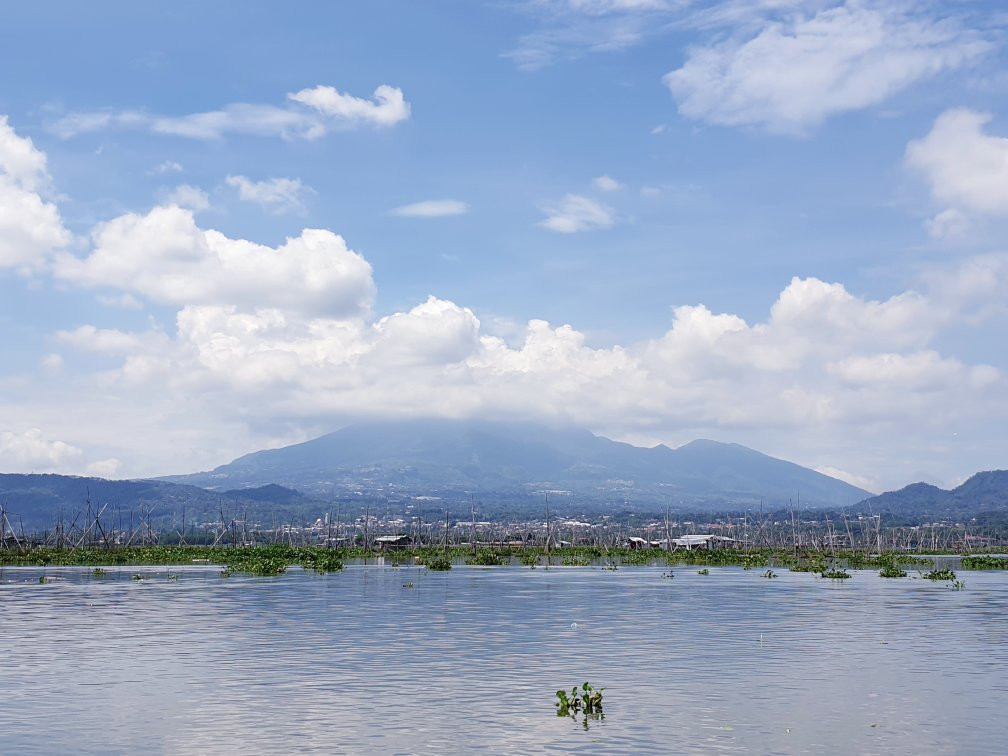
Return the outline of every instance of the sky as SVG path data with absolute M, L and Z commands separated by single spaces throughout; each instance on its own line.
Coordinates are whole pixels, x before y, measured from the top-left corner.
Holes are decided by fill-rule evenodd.
M 138 477 L 206 470 L 250 451 L 302 441 L 360 420 L 414 416 L 516 418 L 571 423 L 638 445 L 680 445 L 698 437 L 737 442 L 880 492 L 920 480 L 953 487 L 977 470 L 1008 468 L 1008 12 L 1000 2 L 829 0 L 376 0 L 366 3 L 39 2 L 5 5 L 0 46 L 0 471 Z

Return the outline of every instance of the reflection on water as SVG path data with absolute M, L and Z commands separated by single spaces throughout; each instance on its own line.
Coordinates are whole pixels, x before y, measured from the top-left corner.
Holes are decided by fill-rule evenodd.
M 537 752 L 739 752 L 944 753 L 1001 752 L 1008 737 L 1002 711 L 1008 686 L 1008 573 L 962 572 L 968 586 L 961 592 L 920 579 L 885 580 L 865 571 L 842 583 L 782 570 L 774 581 L 740 568 L 711 568 L 708 576 L 683 566 L 669 580 L 666 568 L 458 568 L 439 574 L 415 567 L 349 566 L 342 574 L 320 575 L 293 570 L 278 578 L 219 577 L 218 567 L 167 569 L 112 568 L 99 580 L 86 568 L 3 568 L 0 578 L 0 752 L 189 753 L 326 751 L 354 753 Z M 587 681 L 605 688 L 605 718 L 588 723 L 554 715 L 555 690 Z M 58 579 L 40 585 L 41 574 Z

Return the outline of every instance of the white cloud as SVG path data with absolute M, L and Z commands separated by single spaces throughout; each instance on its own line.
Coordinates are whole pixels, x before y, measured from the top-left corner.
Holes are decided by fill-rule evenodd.
M 876 493 L 881 492 L 884 488 L 877 479 L 870 477 L 852 473 L 830 466 L 820 466 L 813 469 L 823 474 L 843 481 L 868 491 Z
M 566 0 L 566 5 L 573 11 L 596 15 L 602 15 L 625 11 L 656 10 L 666 9 L 670 7 L 668 0 Z
M 954 208 L 947 208 L 925 222 L 925 227 L 932 239 L 945 240 L 955 240 L 964 238 L 967 234 L 969 227 L 969 219 L 960 211 Z
M 230 238 L 217 231 L 199 229 L 190 211 L 174 206 L 153 208 L 147 215 L 127 214 L 98 225 L 92 233 L 94 250 L 84 259 L 65 254 L 57 259 L 54 272 L 58 278 L 86 286 L 116 288 L 168 304 L 226 304 L 287 307 L 294 310 L 344 315 L 368 311 L 374 294 L 370 265 L 359 255 L 348 249 L 342 237 L 325 230 L 308 229 L 276 248 Z
M 64 227 L 56 205 L 46 201 L 40 193 L 46 190 L 50 184 L 45 154 L 36 149 L 30 139 L 18 136 L 9 124 L 6 116 L 0 116 L 0 267 L 38 268 L 44 265 L 49 255 L 70 243 L 71 235 Z
M 593 179 L 593 186 L 597 189 L 601 191 L 611 192 L 619 189 L 623 186 L 618 181 L 607 175 L 603 175 Z
M 182 165 L 176 161 L 171 160 L 167 160 L 154 167 L 153 172 L 157 174 L 176 173 L 180 173 L 184 171 L 184 169 Z
M 44 472 L 66 469 L 68 465 L 75 465 L 83 455 L 82 450 L 63 441 L 47 439 L 39 428 L 31 428 L 20 433 L 9 431 L 0 432 L 0 469 L 13 472 Z
M 259 181 L 253 181 L 242 175 L 226 177 L 226 183 L 238 190 L 239 198 L 243 201 L 254 203 L 278 213 L 290 212 L 301 213 L 305 212 L 303 196 L 306 192 L 312 192 L 311 188 L 303 185 L 300 179 L 280 178 L 275 178 Z
M 390 212 L 396 216 L 428 218 L 454 216 L 468 213 L 469 207 L 467 203 L 452 199 L 440 199 L 436 200 L 428 200 L 397 207 Z
M 945 211 L 935 218 L 934 231 L 944 236 L 949 229 L 960 230 L 964 218 L 955 208 L 989 214 L 1008 214 L 1008 138 L 987 135 L 983 128 L 991 119 L 990 115 L 966 109 L 953 109 L 945 112 L 937 118 L 929 134 L 908 144 L 905 159 L 907 165 L 925 178 L 935 200 L 953 206 L 952 211 Z
M 52 373 L 57 373 L 63 369 L 64 365 L 64 359 L 59 353 L 51 353 L 44 356 L 40 362 L 41 367 L 47 372 Z
M 153 114 L 140 110 L 109 110 L 69 113 L 48 126 L 51 132 L 65 139 L 85 133 L 115 129 L 137 129 L 159 134 L 202 140 L 216 140 L 231 134 L 280 137 L 286 139 L 317 139 L 333 129 L 365 124 L 376 126 L 389 126 L 409 118 L 410 107 L 399 88 L 382 85 L 375 90 L 373 101 L 339 93 L 331 87 L 321 86 L 288 94 L 288 106 L 242 103 L 233 103 L 216 110 L 177 116 Z
M 89 252 L 57 255 L 50 269 L 63 284 L 99 288 L 101 297 L 147 298 L 177 310 L 173 327 L 151 323 L 133 330 L 72 322 L 53 335 L 63 354 L 32 361 L 31 381 L 6 377 L 0 413 L 10 431 L 0 437 L 0 463 L 12 468 L 138 474 L 197 469 L 254 448 L 303 438 L 357 417 L 417 415 L 563 418 L 611 435 L 679 442 L 698 436 L 735 440 L 812 465 L 902 483 L 907 464 L 945 466 L 942 476 L 962 474 L 963 465 L 990 464 L 1008 421 L 1008 382 L 999 364 L 948 353 L 942 346 L 979 322 L 1000 334 L 1008 316 L 1008 255 L 986 255 L 922 274 L 920 288 L 875 301 L 816 278 L 794 278 L 757 322 L 699 304 L 679 305 L 665 334 L 628 344 L 595 345 L 575 326 L 534 319 L 519 327 L 483 324 L 471 308 L 434 296 L 401 311 L 373 316 L 374 284 L 370 265 L 331 230 L 310 229 L 274 248 L 198 227 L 190 210 L 170 206 L 120 216 L 93 228 Z M 571 194 L 550 211 L 545 227 L 567 232 L 613 225 L 613 210 Z M 24 192 L 24 180 L 45 184 L 44 163 L 20 142 L 16 169 L 4 168 L 4 180 Z M 955 451 L 937 444 L 953 426 L 960 430 Z M 88 452 L 54 438 L 86 439 Z
M 97 295 L 98 302 L 107 307 L 128 310 L 143 310 L 143 303 L 139 301 L 136 297 L 128 293 L 124 293 L 116 295 Z
M 84 325 L 72 330 L 64 330 L 57 332 L 56 336 L 62 342 L 75 348 L 110 355 L 128 355 L 138 351 L 147 339 L 146 335 L 128 333 L 114 329 L 99 329 L 91 325 Z
M 516 48 L 504 54 L 521 69 L 534 70 L 553 63 L 556 59 L 575 58 L 585 52 L 600 52 L 620 50 L 636 45 L 659 31 L 665 24 L 655 22 L 682 6 L 682 2 L 669 2 L 665 0 L 533 0 L 519 7 L 543 23 L 542 27 L 521 37 Z
M 567 233 L 608 228 L 614 225 L 616 219 L 615 212 L 608 206 L 580 195 L 568 194 L 560 202 L 553 205 L 546 205 L 541 208 L 548 216 L 538 224 L 542 228 L 561 233 Z
M 372 321 L 365 311 L 336 316 L 308 313 L 286 306 L 187 304 L 178 311 L 175 333 L 126 333 L 83 326 L 59 335 L 66 345 L 122 358 L 118 370 L 101 374 L 102 392 L 111 396 L 159 397 L 186 406 L 185 418 L 204 411 L 212 424 L 254 412 L 256 427 L 333 426 L 349 417 L 429 415 L 512 417 L 558 417 L 617 435 L 649 436 L 668 442 L 702 435 L 741 441 L 821 467 L 839 468 L 890 483 L 897 474 L 883 452 L 899 447 L 906 458 L 928 453 L 926 440 L 948 427 L 972 427 L 978 444 L 999 433 L 1008 417 L 1008 381 L 997 368 L 941 354 L 932 343 L 949 326 L 961 326 L 980 300 L 1003 301 L 1001 282 L 1008 267 L 990 259 L 962 266 L 943 276 L 959 294 L 904 292 L 879 302 L 854 295 L 840 284 L 796 277 L 782 290 L 763 321 L 755 323 L 696 304 L 677 307 L 669 330 L 659 337 L 625 345 L 589 346 L 584 334 L 571 326 L 533 320 L 510 335 L 510 344 L 489 332 L 470 309 L 437 297 Z M 129 452 L 109 451 L 119 459 Z
M 404 99 L 403 92 L 398 88 L 382 85 L 376 88 L 370 100 L 356 97 L 341 92 L 330 86 L 321 85 L 288 95 L 289 99 L 310 106 L 329 117 L 350 123 L 363 122 L 379 126 L 389 126 L 408 119 L 410 115 L 410 105 Z
M 26 191 L 38 191 L 48 186 L 50 181 L 47 168 L 47 160 L 45 154 L 35 148 L 31 138 L 19 137 L 9 123 L 7 116 L 0 116 L 0 174 L 8 181 Z
M 96 461 L 88 464 L 85 471 L 88 476 L 99 477 L 109 479 L 116 477 L 122 465 L 121 461 L 115 458 L 109 458 Z
M 188 184 L 182 184 L 177 186 L 163 195 L 163 203 L 173 205 L 196 212 L 207 210 L 210 206 L 209 198 L 206 192 L 199 188 Z
M 936 19 L 912 13 L 903 3 L 873 4 L 851 1 L 806 15 L 799 7 L 780 18 L 765 20 L 755 36 L 748 36 L 748 26 L 741 27 L 744 34 L 720 38 L 708 45 L 690 48 L 685 64 L 662 78 L 678 102 L 681 115 L 722 125 L 759 126 L 776 133 L 803 134 L 832 115 L 876 105 L 912 85 L 940 73 L 968 66 L 992 49 L 990 44 L 952 18 Z

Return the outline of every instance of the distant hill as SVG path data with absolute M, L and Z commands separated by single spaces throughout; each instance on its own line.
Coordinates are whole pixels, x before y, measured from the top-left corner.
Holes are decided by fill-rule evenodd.
M 219 521 L 222 508 L 231 516 L 239 509 L 253 518 L 270 518 L 279 514 L 282 519 L 298 514 L 314 502 L 299 492 L 273 485 L 247 490 L 213 492 L 189 485 L 153 480 L 117 480 L 49 474 L 0 474 L 0 498 L 15 530 L 23 527 L 28 532 L 50 530 L 61 517 L 67 530 L 74 524 L 84 527 L 88 500 L 95 509 L 104 509 L 102 520 L 120 529 L 128 529 L 130 521 L 138 527 L 141 516 L 146 516 L 154 527 L 179 527 L 184 509 L 189 523 Z
M 862 508 L 869 508 L 877 512 L 889 512 L 895 514 L 929 515 L 935 517 L 956 517 L 984 512 L 997 512 L 1008 511 L 1008 470 L 977 472 L 955 489 L 946 490 L 924 483 L 914 483 L 898 490 L 881 494 L 867 499 L 858 506 Z
M 301 492 L 275 484 L 268 484 L 263 486 L 228 490 L 223 495 L 233 499 L 242 499 L 252 501 L 282 504 L 305 501 L 306 497 Z
M 251 453 L 208 472 L 167 477 L 162 480 L 227 491 L 275 483 L 319 496 L 358 490 L 383 491 L 390 493 L 457 493 L 464 490 L 529 495 L 539 490 L 563 489 L 598 502 L 627 500 L 709 507 L 765 500 L 785 503 L 800 496 L 802 506 L 822 507 L 848 505 L 865 498 L 868 492 L 793 463 L 776 459 L 739 445 L 699 439 L 675 450 L 662 445 L 647 449 L 609 440 L 582 429 L 525 423 L 442 420 L 410 420 L 361 423 L 301 444 Z

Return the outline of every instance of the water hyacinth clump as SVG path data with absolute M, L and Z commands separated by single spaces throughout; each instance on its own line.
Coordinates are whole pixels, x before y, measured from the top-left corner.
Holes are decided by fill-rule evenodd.
M 602 714 L 602 688 L 596 689 L 586 681 L 580 688 L 573 686 L 569 694 L 562 689 L 556 691 L 557 702 L 555 703 L 557 716 L 568 716 L 575 717 L 581 712 L 589 716 Z
M 851 578 L 851 576 L 845 569 L 834 567 L 821 573 L 822 578 L 834 580 L 843 580 Z
M 922 575 L 922 578 L 937 582 L 940 581 L 949 581 L 949 587 L 954 590 L 961 590 L 965 588 L 965 582 L 958 579 L 954 570 L 947 569 L 935 569 Z
M 502 549 L 482 548 L 475 552 L 472 556 L 467 559 L 467 564 L 481 566 L 500 566 L 507 565 L 510 561 L 510 551 Z
M 947 569 L 935 569 L 923 574 L 922 578 L 933 581 L 954 581 L 957 579 L 956 574 L 953 570 L 945 568 Z
M 892 563 L 884 565 L 878 575 L 883 578 L 902 578 L 907 577 L 907 572 Z
M 1008 557 L 1002 557 L 986 555 L 970 555 L 962 557 L 961 564 L 961 568 L 971 570 L 998 569 L 1008 569 Z
M 423 564 L 431 571 L 447 571 L 452 568 L 452 564 L 450 558 L 443 556 L 433 556 L 427 558 Z

